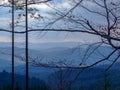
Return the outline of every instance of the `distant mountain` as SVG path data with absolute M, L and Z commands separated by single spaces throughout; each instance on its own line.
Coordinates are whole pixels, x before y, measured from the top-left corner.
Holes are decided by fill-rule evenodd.
M 29 48 L 32 49 L 39 50 L 51 48 L 60 47 L 66 47 L 70 48 L 75 47 L 81 44 L 82 43 L 76 42 L 50 42 L 48 43 L 29 43 Z M 3 48 L 7 47 L 11 47 L 12 45 L 12 43 L 10 42 L 0 42 L 0 47 L 5 47 Z M 15 42 L 15 46 L 19 47 L 20 48 L 25 48 L 25 43 L 19 43 Z
M 96 46 L 92 46 L 91 48 L 87 48 L 89 47 L 87 46 L 82 45 L 84 46 L 72 47 L 73 48 L 67 47 L 58 47 L 42 49 L 29 49 L 29 56 L 31 59 L 35 59 L 36 61 L 36 58 L 38 62 L 40 61 L 41 63 L 45 63 L 49 62 L 49 64 L 57 64 L 62 65 L 63 62 L 68 65 L 79 66 L 79 64 L 83 61 L 85 61 L 86 64 L 91 64 L 98 60 L 101 60 L 99 59 L 103 58 L 109 54 L 112 50 L 112 48 L 107 46 L 103 46 L 96 48 L 98 47 Z M 0 47 L 0 57 L 1 55 L 0 59 L 5 60 L 11 60 L 11 53 L 12 51 L 10 47 Z M 17 64 L 17 62 L 22 63 L 20 57 L 25 57 L 25 49 L 23 48 L 15 47 L 15 60 Z M 114 56 L 110 58 L 112 59 L 111 60 L 115 57 Z M 97 50 L 95 49 L 97 48 Z
M 54 65 L 54 64 L 59 65 L 66 65 L 79 66 L 80 63 L 84 60 L 85 63 L 87 64 L 91 64 L 102 58 L 103 58 L 109 54 L 112 50 L 112 48 L 107 46 L 103 46 L 96 48 L 98 47 L 96 46 L 92 46 L 91 48 L 87 48 L 89 47 L 84 45 L 83 46 L 79 47 L 81 46 L 71 48 L 67 47 L 58 47 L 43 49 L 39 50 L 41 49 L 36 50 L 34 49 L 29 49 L 29 56 L 33 61 L 36 60 L 39 64 L 39 62 L 41 63 L 45 63 L 49 64 L 47 63 Z M 0 47 L 0 71 L 2 71 L 4 69 L 9 69 L 10 72 L 11 70 L 11 57 L 12 49 L 9 47 Z M 23 48 L 15 47 L 15 67 L 22 67 L 20 66 L 24 67 L 25 65 L 25 49 Z M 113 56 L 108 60 L 111 60 L 116 57 Z M 109 61 L 105 63 L 107 64 L 111 62 L 109 62 Z M 119 62 L 120 60 L 120 59 L 118 60 Z M 97 50 L 95 49 L 97 48 Z
M 74 69 L 64 69 L 60 70 L 60 68 L 57 72 L 53 73 L 49 76 L 50 86 L 57 90 L 61 84 L 62 82 L 62 87 L 66 90 L 105 90 L 106 87 L 107 89 L 108 90 L 120 90 L 120 68 L 114 68 L 119 66 L 117 62 L 109 71 L 105 71 L 106 67 L 108 67 L 108 65 L 99 66 L 91 68 L 88 69 L 83 71 L 82 73 L 81 69 L 78 70 Z M 80 74 L 78 75 L 78 73 Z M 71 85 L 70 83 L 71 81 Z M 80 73 L 79 72 L 81 72 L 81 73 Z
M 107 46 L 102 46 L 98 48 L 97 47 L 95 46 L 91 46 L 93 47 L 89 48 L 86 46 L 79 47 L 79 46 L 77 47 L 70 48 L 62 47 L 58 47 L 43 49 L 39 50 L 41 49 L 36 50 L 34 49 L 29 49 L 29 56 L 34 60 L 32 61 L 36 60 L 41 63 L 48 63 L 54 65 L 54 64 L 59 65 L 64 65 L 64 63 L 68 65 L 71 65 L 76 66 L 80 64 L 81 60 L 85 59 L 87 64 L 91 64 L 100 59 L 103 58 L 103 54 L 105 56 L 109 54 L 112 50 L 113 49 Z M 58 69 L 48 68 L 40 66 L 36 66 L 32 64 L 29 64 L 29 73 L 30 77 L 35 77 L 45 81 L 46 83 L 50 83 L 48 81 L 54 80 L 49 78 L 52 76 L 54 76 L 54 73 L 59 71 Z M 78 87 L 79 85 L 79 83 L 83 83 L 84 86 L 86 83 L 87 79 L 89 80 L 89 78 L 92 79 L 94 79 L 92 83 L 91 82 L 86 85 L 90 84 L 91 85 L 94 81 L 94 84 L 99 77 L 100 77 L 100 80 L 103 80 L 103 67 L 102 65 L 106 66 L 109 64 L 108 62 L 103 64 L 103 63 L 94 69 L 91 70 L 91 69 L 87 71 L 83 74 L 80 75 L 82 75 L 79 81 L 79 78 L 78 81 L 73 87 Z M 11 72 L 11 52 L 12 52 L 10 47 L 0 47 L 0 71 L 5 70 Z M 25 49 L 23 48 L 15 47 L 15 73 L 19 74 L 20 75 L 25 75 L 25 62 L 21 60 L 22 59 L 18 57 L 20 56 L 25 57 Z M 73 77 L 76 71 L 77 74 L 79 72 L 75 70 L 74 70 L 73 70 L 71 75 L 65 76 L 67 76 L 66 79 L 70 80 L 72 76 Z M 115 69 L 116 67 L 116 71 L 111 73 L 115 73 L 119 66 L 118 65 L 120 64 L 118 64 L 113 68 Z M 114 56 L 110 58 L 111 60 L 115 57 Z M 95 74 L 95 77 L 91 77 L 94 76 Z M 95 50 L 96 48 L 98 49 L 96 50 Z M 90 53 L 93 52 L 93 54 Z M 118 60 L 119 62 L 120 60 L 120 59 Z M 83 81 L 80 80 L 82 79 Z M 65 72 L 64 70 L 63 72 Z M 90 57 L 87 57 L 88 56 Z M 79 82 L 80 81 L 82 82 Z
M 72 48 L 59 47 L 57 48 L 50 48 L 42 50 L 37 50 L 29 49 L 29 57 L 33 58 L 33 59 L 37 57 L 38 61 L 42 58 L 42 61 L 40 61 L 44 63 L 49 62 L 54 62 L 56 63 L 60 61 L 63 62 L 63 61 L 67 63 L 71 63 L 74 61 L 72 60 L 76 60 L 73 62 L 77 62 L 78 64 L 77 60 L 80 60 L 79 52 L 77 53 L 78 52 L 72 53 L 72 50 L 73 52 Z M 12 52 L 10 47 L 4 47 L 6 48 L 0 47 L 0 57 L 1 55 L 0 59 L 3 60 L 7 60 L 11 61 L 11 54 L 12 56 L 11 52 Z M 24 57 L 25 57 L 25 50 L 26 49 L 22 48 L 15 47 L 15 59 L 16 63 L 21 61 L 19 56 Z

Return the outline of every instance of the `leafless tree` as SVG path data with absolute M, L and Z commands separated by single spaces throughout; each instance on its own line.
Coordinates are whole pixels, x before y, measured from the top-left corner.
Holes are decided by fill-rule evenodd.
M 114 58 L 113 62 L 110 66 L 110 67 L 118 60 L 120 56 L 119 52 L 120 48 L 120 11 L 120 1 L 116 0 L 112 1 L 113 0 L 69 0 L 72 1 L 67 3 L 72 7 L 66 8 L 61 6 L 62 9 L 60 9 L 56 6 L 54 5 L 55 1 L 52 6 L 48 5 L 48 6 L 52 7 L 51 8 L 55 10 L 56 11 L 51 14 L 54 15 L 54 18 L 47 24 L 45 28 L 47 28 L 47 29 L 42 29 L 44 31 L 54 31 L 77 32 L 86 33 L 90 34 L 95 35 L 99 38 L 100 38 L 100 42 L 104 45 L 107 45 L 113 48 L 113 51 L 109 52 L 109 54 L 103 58 L 99 60 L 91 65 L 85 66 L 86 67 L 90 67 L 95 65 L 101 62 L 103 62 L 107 60 L 113 56 L 116 52 L 116 58 Z M 49 26 L 53 26 L 50 30 L 49 28 L 48 30 Z M 55 24 L 57 27 L 54 28 Z M 39 31 L 40 29 L 35 29 Z M 63 9 L 64 11 L 61 10 Z M 64 26 L 65 24 L 65 28 Z M 60 23 L 61 22 L 63 23 Z M 60 24 L 62 25 L 59 25 Z M 60 27 L 61 26 L 63 27 Z
M 102 55 L 103 57 L 104 58 L 100 59 L 93 63 L 89 65 L 83 65 L 84 60 L 82 60 L 82 64 L 80 61 L 80 66 L 76 68 L 80 68 L 82 67 L 85 69 L 96 65 L 102 62 L 109 60 L 112 56 L 116 55 L 116 56 L 112 61 L 111 65 L 106 69 L 108 69 L 118 60 L 120 56 L 119 52 L 120 48 L 120 31 L 119 33 L 120 25 L 120 10 L 119 5 L 120 7 L 120 2 L 116 0 L 115 1 L 109 0 L 77 0 L 63 1 L 58 3 L 62 3 L 61 6 L 62 7 L 58 7 L 57 8 L 56 3 L 58 1 L 52 0 L 51 3 L 47 3 L 48 6 L 54 10 L 54 11 L 49 14 L 52 15 L 53 18 L 48 20 L 51 21 L 43 24 L 46 24 L 45 27 L 36 29 L 32 28 L 27 31 L 29 32 L 36 31 L 34 32 L 41 31 L 49 31 L 66 32 L 70 32 L 75 33 L 73 32 L 82 33 L 86 33 L 91 35 L 95 35 L 100 40 L 99 43 L 95 42 L 98 46 L 99 47 L 103 45 L 107 45 L 111 47 L 112 49 L 113 50 L 109 52 L 107 56 Z M 66 1 L 70 7 L 66 7 L 62 6 Z M 17 31 L 14 33 L 25 33 L 25 31 Z M 11 32 L 7 30 L 2 30 L 0 31 L 4 31 Z M 84 56 L 88 56 L 91 54 L 87 54 Z M 97 51 L 97 48 L 93 50 L 93 53 L 96 49 Z M 55 67 L 60 67 L 58 66 L 52 66 Z M 89 46 L 91 47 L 93 44 Z M 89 51 L 88 49 L 87 53 Z M 58 27 L 53 27 L 56 26 Z M 73 67 L 68 67 L 71 68 Z M 64 28 L 63 26 L 64 24 Z
M 89 65 L 82 65 L 84 64 L 84 60 L 82 60 L 82 64 L 80 61 L 80 66 L 76 68 L 82 68 L 82 71 L 86 69 L 94 66 L 102 62 L 109 61 L 111 62 L 110 66 L 107 68 L 105 69 L 108 70 L 114 65 L 116 61 L 120 59 L 120 20 L 120 1 L 116 0 L 112 1 L 114 0 L 70 0 L 69 5 L 72 7 L 66 8 L 61 6 L 62 9 L 60 9 L 54 4 L 56 4 L 55 1 L 52 5 L 48 4 L 48 6 L 55 10 L 55 11 L 51 13 L 54 17 L 50 21 L 45 27 L 44 29 L 33 29 L 29 31 L 55 31 L 70 32 L 74 33 L 72 32 L 86 33 L 97 36 L 99 39 L 101 43 L 98 44 L 98 47 L 102 46 L 103 45 L 107 45 L 112 48 L 112 52 L 111 50 L 105 57 L 103 54 L 103 58 L 99 59 L 95 62 Z M 86 52 L 85 57 L 90 55 L 90 52 L 88 55 L 87 53 L 89 50 Z M 97 51 L 97 48 L 95 49 L 91 53 L 93 53 L 96 49 Z M 73 81 L 76 80 L 77 76 L 76 77 Z M 116 57 L 112 58 L 113 56 L 114 56 Z M 71 68 L 75 68 L 77 67 L 73 67 Z M 51 28 L 49 27 L 54 26 Z M 81 73 L 80 71 L 78 74 L 78 76 L 80 72 Z M 93 45 L 92 43 L 91 47 Z M 111 58 L 113 59 L 111 60 L 110 61 Z M 58 27 L 53 27 L 56 26 Z M 54 66 L 57 67 L 59 66 Z M 71 67 L 66 67 L 69 68 Z
M 72 66 L 61 66 L 55 65 L 43 64 L 39 62 L 32 61 L 30 62 L 38 66 L 42 66 L 58 68 L 72 68 L 81 69 L 80 71 L 72 81 L 76 80 L 76 79 L 81 72 L 86 69 L 94 66 L 102 62 L 108 61 L 112 58 L 110 66 L 105 70 L 107 70 L 114 65 L 116 61 L 120 59 L 120 1 L 116 0 L 73 0 L 68 0 L 60 2 L 58 3 L 61 4 L 58 8 L 57 4 L 57 0 L 50 0 L 43 1 L 43 0 L 39 2 L 42 3 L 46 3 L 46 5 L 54 10 L 54 11 L 50 13 L 51 17 L 44 20 L 48 21 L 47 22 L 46 21 L 41 29 L 41 26 L 36 29 L 30 27 L 28 31 L 29 32 L 50 31 L 64 32 L 68 32 L 75 33 L 73 32 L 82 33 L 86 33 L 92 35 L 93 35 L 98 38 L 100 43 L 96 42 L 93 42 L 96 43 L 97 43 L 97 47 L 92 50 L 92 52 L 89 48 L 94 45 L 93 43 L 87 49 L 83 59 L 79 61 L 79 66 L 74 67 Z M 101 58 L 91 64 L 85 64 L 86 60 L 86 58 L 90 58 L 88 57 L 97 50 L 99 50 L 97 49 L 103 45 L 107 45 L 113 49 L 106 55 L 99 53 L 104 57 L 102 58 Z M 36 17 L 31 11 L 38 11 L 35 9 L 30 9 L 31 17 Z M 13 33 L 19 34 L 26 33 L 26 31 L 16 31 Z M 0 29 L 0 31 L 12 32 L 10 30 Z M 63 2 L 64 3 L 67 2 L 68 7 L 63 6 Z M 36 4 L 35 2 L 29 1 L 31 2 L 27 4 Z M 38 16 L 38 17 L 43 18 L 39 13 Z M 19 25 L 20 21 L 19 23 L 18 20 L 16 25 L 20 26 Z M 20 14 L 20 16 L 25 16 L 24 14 Z M 24 7 L 24 4 L 19 7 Z M 41 21 L 37 21 L 40 22 L 41 24 Z M 49 3 L 48 1 L 49 1 L 51 2 Z M 23 9 L 19 8 L 20 9 L 22 10 Z M 114 58 L 111 57 L 115 56 L 114 57 Z M 91 52 L 89 53 L 90 50 Z

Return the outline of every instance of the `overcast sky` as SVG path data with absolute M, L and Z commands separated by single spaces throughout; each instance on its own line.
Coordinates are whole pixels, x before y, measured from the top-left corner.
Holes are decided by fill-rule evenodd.
M 29 36 L 29 42 L 32 43 L 37 43 L 56 42 L 56 43 L 59 42 L 79 42 L 84 44 L 86 43 L 90 43 L 95 42 L 99 40 L 99 38 L 95 36 L 81 33 L 76 33 L 60 32 L 41 32 L 37 33 L 33 32 L 35 33 L 30 33 Z M 0 7 L 0 20 L 3 22 L 0 22 L 0 28 L 11 30 L 9 24 L 11 21 L 11 13 L 9 13 L 11 9 L 10 8 Z M 40 14 L 45 17 L 49 17 L 50 16 L 49 13 L 54 11 L 52 10 L 54 9 L 52 9 L 48 6 L 45 4 L 41 4 L 37 5 L 32 5 L 28 7 L 34 7 L 40 10 Z M 4 32 L 0 32 L 0 42 L 11 42 L 11 34 L 9 33 Z M 63 7 L 68 9 L 72 8 L 71 4 L 68 3 L 70 3 L 69 0 L 61 0 L 61 3 L 58 3 L 54 2 L 58 5 L 56 5 L 58 8 L 62 6 Z M 26 40 L 24 39 L 25 35 L 15 35 L 15 42 L 23 42 Z M 92 4 L 87 2 L 86 5 L 90 5 L 88 6 L 95 7 Z M 64 27 L 64 23 L 63 25 L 61 21 L 59 24 L 61 24 L 58 26 Z M 82 15 L 86 14 L 81 8 L 81 12 L 84 14 Z M 31 19 L 28 20 L 30 21 L 28 22 L 33 23 L 33 20 Z M 39 20 L 38 24 L 42 23 Z M 16 12 L 17 15 L 20 12 Z M 90 15 L 90 19 L 92 16 L 93 15 Z M 97 16 L 96 18 L 98 18 Z M 30 23 L 29 25 L 31 25 Z M 20 27 L 19 29 L 21 29 Z M 24 29 L 23 27 L 22 29 Z M 77 11 L 76 12 L 77 14 Z

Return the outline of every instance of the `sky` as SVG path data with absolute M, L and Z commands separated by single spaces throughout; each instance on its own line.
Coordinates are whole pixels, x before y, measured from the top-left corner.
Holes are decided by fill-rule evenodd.
M 92 35 L 80 33 L 76 33 L 62 32 L 31 32 L 33 33 L 29 33 L 29 42 L 32 43 L 50 43 L 54 42 L 52 43 L 68 42 L 79 42 L 84 44 L 87 43 L 91 43 L 99 41 L 100 39 L 99 37 Z M 0 20 L 3 22 L 0 22 L 0 29 L 6 29 L 11 30 L 9 24 L 11 21 L 11 13 L 9 13 L 11 9 L 9 8 L 7 8 L 3 7 L 5 8 L 0 7 Z M 41 4 L 37 5 L 34 5 L 28 6 L 33 8 L 34 7 L 40 10 L 40 14 L 45 17 L 48 17 L 53 18 L 53 16 L 51 17 L 49 13 L 54 12 L 54 10 L 50 8 L 50 7 L 45 4 Z M 72 7 L 69 1 L 67 0 L 61 0 L 60 2 L 62 3 L 56 2 L 55 2 L 58 9 L 68 9 L 72 8 Z M 0 32 L 0 42 L 11 42 L 11 34 L 6 32 Z M 17 35 L 16 33 L 15 38 L 15 42 L 16 42 L 20 43 L 25 42 L 25 34 Z M 34 20 L 29 18 L 29 26 L 32 27 L 34 26 L 31 23 L 34 23 L 34 24 L 35 25 L 39 25 L 44 22 L 40 21 L 42 20 L 38 21 L 36 19 L 35 24 L 34 22 Z M 67 28 L 68 27 L 64 26 L 63 21 L 62 21 L 58 22 L 58 25 L 58 26 Z M 92 4 L 87 2 L 86 1 L 86 5 L 90 5 L 88 6 L 92 7 Z M 26 28 L 15 28 L 15 30 L 20 29 L 24 30 Z M 16 11 L 15 15 L 19 14 L 20 12 L 18 11 Z M 84 15 L 86 14 L 82 9 L 81 11 L 83 14 Z M 53 25 L 52 27 L 56 27 L 57 25 Z M 74 12 L 77 14 L 78 11 Z M 41 29 L 41 26 L 38 26 L 38 28 L 40 27 Z M 23 11 L 21 12 L 23 13 L 25 12 Z M 92 16 L 91 14 L 90 19 Z M 70 25 L 72 24 L 67 23 Z M 16 19 L 18 18 L 16 17 L 15 17 Z M 22 23 L 23 25 L 25 24 L 23 23 Z M 63 8 L 60 7 L 62 6 Z M 97 16 L 96 18 L 98 18 Z

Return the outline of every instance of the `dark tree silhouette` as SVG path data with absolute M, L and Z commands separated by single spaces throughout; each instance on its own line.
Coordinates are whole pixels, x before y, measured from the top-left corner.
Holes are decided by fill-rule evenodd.
M 33 28 L 29 28 L 27 20 L 25 21 L 26 23 L 26 30 L 22 31 L 14 31 L 3 29 L 1 27 L 0 31 L 11 32 L 9 33 L 16 34 L 22 34 L 26 33 L 26 59 L 30 59 L 26 61 L 29 62 L 33 64 L 37 66 L 41 66 L 55 68 L 69 68 L 80 69 L 80 71 L 76 76 L 71 82 L 73 82 L 79 75 L 83 70 L 87 69 L 96 65 L 102 62 L 108 61 L 108 60 L 112 58 L 111 63 L 108 68 L 105 69 L 108 70 L 120 59 L 120 1 L 118 0 L 73 0 L 67 0 L 63 2 L 70 2 L 67 4 L 71 7 L 64 7 L 61 3 L 61 7 L 57 7 L 57 3 L 56 5 L 57 0 L 45 0 L 35 1 L 31 0 L 28 2 L 27 3 L 23 2 L 22 3 L 16 0 L 15 3 L 18 3 L 16 10 L 26 10 L 26 14 L 18 14 L 19 18 L 16 22 L 17 23 L 12 23 L 12 25 L 15 24 L 13 28 L 16 26 L 20 26 L 19 25 L 21 17 L 25 17 L 27 18 L 28 13 L 32 15 L 31 18 L 34 18 L 36 21 L 36 17 L 35 14 L 32 14 L 32 11 L 34 11 L 38 13 L 38 10 L 34 9 L 25 8 L 25 6 L 33 4 L 44 3 L 54 10 L 54 11 L 49 14 L 54 18 L 48 18 L 48 21 L 46 18 L 42 17 L 40 13 L 37 15 L 37 20 L 40 22 L 42 22 L 38 20 L 39 18 L 43 18 L 48 22 L 45 22 L 42 28 L 36 28 L 38 29 Z M 75 33 L 73 32 L 82 33 L 86 33 L 94 36 L 95 35 L 98 39 L 99 37 L 99 42 L 92 43 L 87 49 L 85 54 L 84 55 L 85 58 L 79 62 L 80 63 L 79 66 L 75 66 L 65 65 L 64 66 L 47 64 L 46 63 L 42 63 L 30 57 L 28 57 L 28 33 L 31 32 L 38 32 L 40 31 L 44 32 L 45 31 L 52 32 L 50 31 L 61 32 L 68 32 Z M 103 45 L 107 45 L 113 49 L 106 55 L 91 64 L 87 65 L 85 64 L 86 60 L 85 57 L 89 58 L 90 55 L 95 52 L 98 48 L 102 46 Z M 95 44 L 98 46 L 90 53 L 88 53 L 90 49 L 89 48 L 94 45 Z M 21 58 L 22 58 L 23 61 L 23 57 L 19 56 L 16 57 Z M 6 8 L 6 5 L 2 5 L 0 6 L 5 6 Z M 8 1 L 11 3 L 11 0 Z M 115 56 L 114 57 L 114 58 L 111 57 Z M 25 65 L 28 66 L 28 65 L 29 64 Z M 29 69 L 27 68 L 26 68 L 27 70 Z M 14 43 L 14 38 L 13 41 Z

